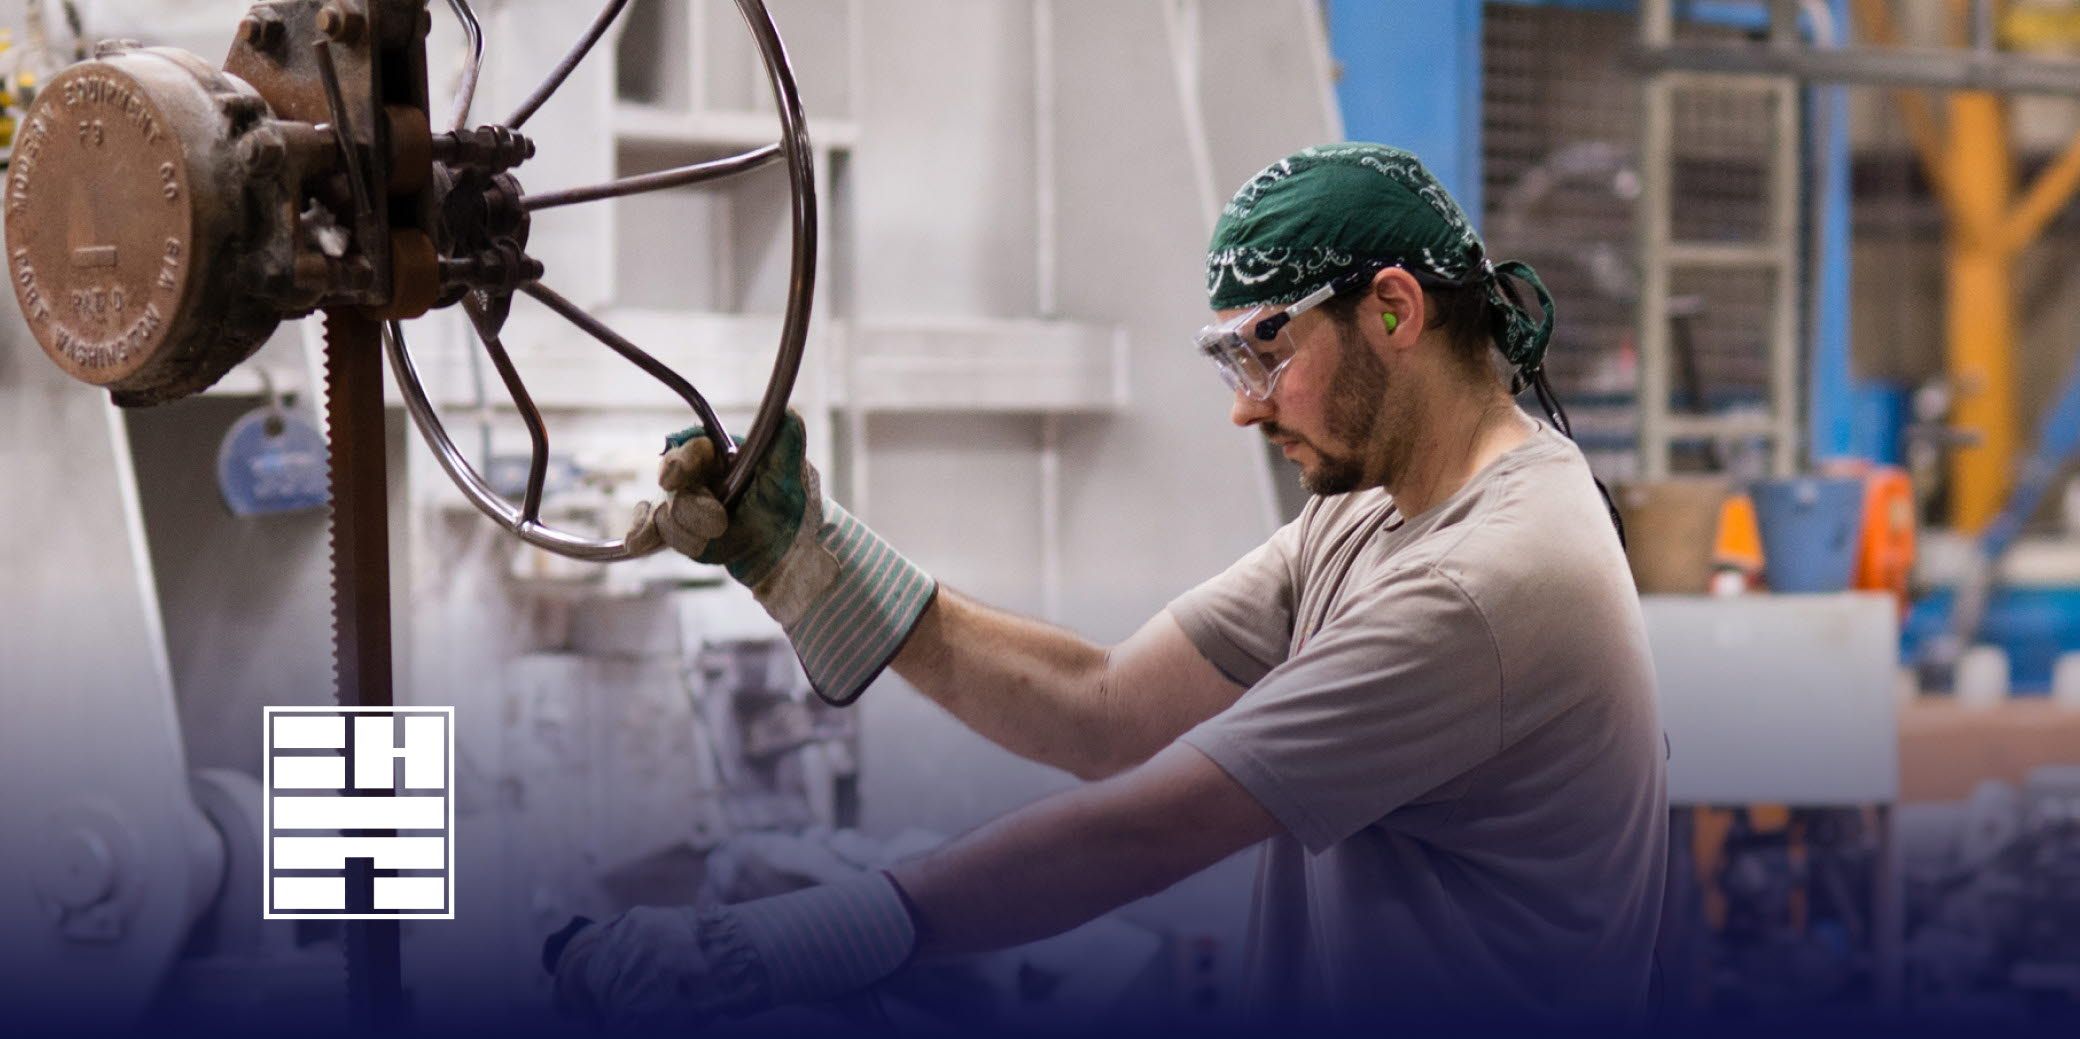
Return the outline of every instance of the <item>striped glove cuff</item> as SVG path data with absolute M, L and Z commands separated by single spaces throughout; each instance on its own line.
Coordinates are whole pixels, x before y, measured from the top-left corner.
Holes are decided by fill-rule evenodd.
M 734 918 L 736 933 L 754 953 L 765 980 L 767 1005 L 785 1005 L 831 999 L 872 985 L 891 975 L 909 959 L 916 946 L 916 928 L 901 895 L 888 877 L 878 873 L 844 883 L 820 886 L 733 907 L 724 911 Z
M 817 554 L 835 560 L 835 577 L 823 582 L 801 611 L 776 611 L 817 693 L 827 701 L 842 706 L 854 701 L 896 655 L 937 592 L 937 582 L 827 497 L 822 503 L 823 520 L 815 534 Z

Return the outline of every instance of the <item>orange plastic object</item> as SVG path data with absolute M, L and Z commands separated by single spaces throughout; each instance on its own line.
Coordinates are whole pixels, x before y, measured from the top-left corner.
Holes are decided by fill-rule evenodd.
M 1737 569 L 1746 574 L 1755 575 L 1761 571 L 1763 560 L 1758 523 L 1752 499 L 1745 493 L 1729 496 L 1722 506 L 1714 550 L 1714 563 L 1721 567 Z
M 1911 484 L 1906 471 L 1892 467 L 1876 467 L 1867 474 L 1861 542 L 1852 584 L 1855 589 L 1887 592 L 1905 599 L 1916 548 L 1915 510 Z

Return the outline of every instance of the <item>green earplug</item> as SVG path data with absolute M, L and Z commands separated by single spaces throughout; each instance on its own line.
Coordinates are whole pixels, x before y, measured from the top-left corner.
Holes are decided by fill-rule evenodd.
M 1397 315 L 1391 312 L 1387 312 L 1382 315 L 1382 320 L 1385 331 L 1391 335 L 1398 327 L 1399 320 Z

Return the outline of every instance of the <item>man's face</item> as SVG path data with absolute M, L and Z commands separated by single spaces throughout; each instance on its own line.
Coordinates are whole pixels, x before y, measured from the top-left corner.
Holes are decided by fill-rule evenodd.
M 1240 426 L 1254 426 L 1299 467 L 1302 486 L 1316 495 L 1335 495 L 1386 482 L 1398 471 L 1408 438 L 1397 427 L 1388 370 L 1354 325 L 1340 323 L 1319 309 L 1295 320 L 1287 329 L 1297 347 L 1268 401 L 1257 401 L 1237 391 L 1230 419 Z M 1232 310 L 1218 313 L 1223 321 L 1243 312 Z

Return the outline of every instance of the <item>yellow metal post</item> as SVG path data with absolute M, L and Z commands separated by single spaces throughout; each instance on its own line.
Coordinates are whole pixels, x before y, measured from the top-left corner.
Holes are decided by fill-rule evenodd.
M 1956 450 L 1950 462 L 1952 523 L 1962 531 L 1977 533 L 1996 515 L 2008 493 L 2017 437 L 2013 359 L 2018 321 L 2013 276 L 2016 260 L 2080 188 L 2080 137 L 2075 140 L 2016 200 L 2007 107 L 2001 96 L 1985 93 L 1957 93 L 1948 97 L 1948 128 L 1937 128 L 1931 107 L 1920 93 L 1895 91 L 1914 143 L 1946 212 L 1946 360 L 1956 399 L 1952 425 L 1978 438 L 1976 444 Z M 1863 32 L 1877 45 L 1895 45 L 1899 37 L 1887 0 L 1854 0 L 1854 14 Z M 1953 44 L 1966 37 L 1967 3 L 1951 0 L 1948 6 Z M 2010 14 L 2001 4 L 1997 17 Z
M 2007 229 L 2013 178 L 2006 105 L 1999 95 L 1963 92 L 1950 98 L 1946 177 L 1950 217 L 1947 230 L 1946 355 L 1956 401 L 1953 424 L 1978 434 L 1978 443 L 1957 449 L 1950 462 L 1952 521 L 1963 532 L 1978 532 L 1996 515 L 2007 492 L 2015 435 L 2012 359 L 2016 334 L 2013 265 L 2019 243 L 2011 241 Z

